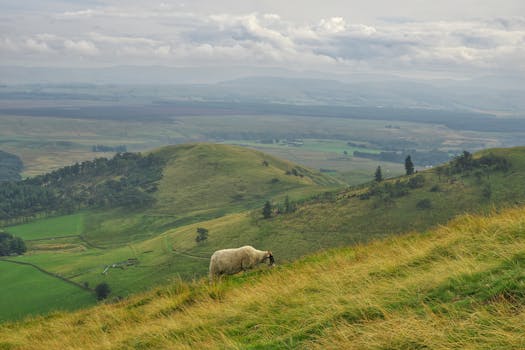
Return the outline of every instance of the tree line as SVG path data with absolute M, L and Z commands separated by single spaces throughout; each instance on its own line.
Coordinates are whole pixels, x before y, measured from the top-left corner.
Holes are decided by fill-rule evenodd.
M 20 181 L 0 183 L 0 220 L 6 220 L 23 217 L 29 217 L 42 213 L 48 214 L 55 213 L 69 213 L 82 208 L 134 207 L 142 207 L 152 204 L 154 200 L 152 193 L 156 191 L 156 183 L 162 176 L 162 172 L 165 162 L 159 157 L 152 154 L 145 156 L 139 153 L 119 153 L 110 159 L 100 158 L 64 167 L 49 173 Z

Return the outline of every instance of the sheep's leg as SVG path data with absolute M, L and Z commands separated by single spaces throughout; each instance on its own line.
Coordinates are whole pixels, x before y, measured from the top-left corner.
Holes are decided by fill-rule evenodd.
M 241 270 L 244 272 L 248 270 L 249 268 L 249 263 L 245 260 L 247 259 L 242 259 L 241 262 Z

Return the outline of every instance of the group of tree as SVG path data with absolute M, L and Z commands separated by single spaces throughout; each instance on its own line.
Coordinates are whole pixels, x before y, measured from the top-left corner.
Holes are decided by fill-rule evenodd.
M 365 158 L 380 161 L 399 163 L 403 163 L 409 155 L 411 157 L 413 162 L 419 166 L 432 166 L 450 161 L 451 157 L 448 152 L 436 150 L 426 151 L 406 150 L 401 151 L 383 151 L 379 153 L 375 153 L 354 151 L 352 156 L 356 157 Z
M 450 173 L 462 173 L 469 172 L 475 169 L 479 170 L 483 170 L 508 171 L 511 165 L 507 158 L 490 153 L 477 158 L 474 158 L 472 154 L 467 151 L 463 151 L 463 153 L 457 156 L 451 161 L 449 169 Z
M 0 220 L 5 220 L 30 216 L 40 213 L 66 213 L 82 208 L 128 207 L 132 208 L 150 205 L 154 200 L 151 193 L 156 191 L 156 183 L 162 176 L 162 170 L 165 164 L 164 160 L 151 154 L 144 156 L 139 153 L 119 153 L 110 159 L 98 158 L 92 161 L 87 161 L 62 168 L 49 173 L 20 181 L 0 183 Z
M 359 195 L 359 199 L 366 200 L 375 197 L 385 200 L 388 200 L 405 196 L 409 194 L 411 190 L 423 187 L 425 183 L 425 178 L 422 174 L 418 174 L 406 180 L 399 179 L 394 182 L 376 182 L 371 186 L 369 187 L 367 191 Z
M 405 159 L 405 167 L 406 175 L 410 175 L 414 174 L 414 165 L 411 159 L 411 155 L 408 155 Z M 380 166 L 378 166 L 375 171 L 374 178 L 375 182 L 382 182 L 383 180 L 382 170 Z
M 270 201 L 266 201 L 262 209 L 262 214 L 264 219 L 268 219 L 272 217 L 273 213 L 284 214 L 294 213 L 297 209 L 297 203 L 291 200 L 288 195 L 286 195 L 283 203 L 276 205 L 272 205 Z
M 4 232 L 0 232 L 0 256 L 7 256 L 15 254 L 18 255 L 25 253 L 27 249 L 24 241 L 20 237 L 16 237 L 8 233 Z

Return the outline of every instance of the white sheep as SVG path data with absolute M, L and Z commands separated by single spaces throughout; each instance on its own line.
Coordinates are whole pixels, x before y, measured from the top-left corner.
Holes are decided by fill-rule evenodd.
M 225 274 L 229 275 L 238 273 L 238 272 L 247 270 L 252 268 L 268 259 L 270 266 L 274 265 L 274 258 L 271 251 L 261 251 L 256 249 L 251 246 L 245 246 L 238 248 L 218 250 L 211 256 L 209 270 L 210 281 L 219 276 Z

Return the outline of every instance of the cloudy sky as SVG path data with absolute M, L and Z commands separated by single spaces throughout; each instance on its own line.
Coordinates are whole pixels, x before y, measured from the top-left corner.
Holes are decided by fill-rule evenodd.
M 237 65 L 331 72 L 385 72 L 409 75 L 463 77 L 495 74 L 506 75 L 525 75 L 525 1 L 521 0 L 365 0 L 284 1 L 280 0 L 190 0 L 186 1 L 92 0 L 0 0 L 0 65 L 91 67 L 125 65 L 206 66 L 228 67 Z

